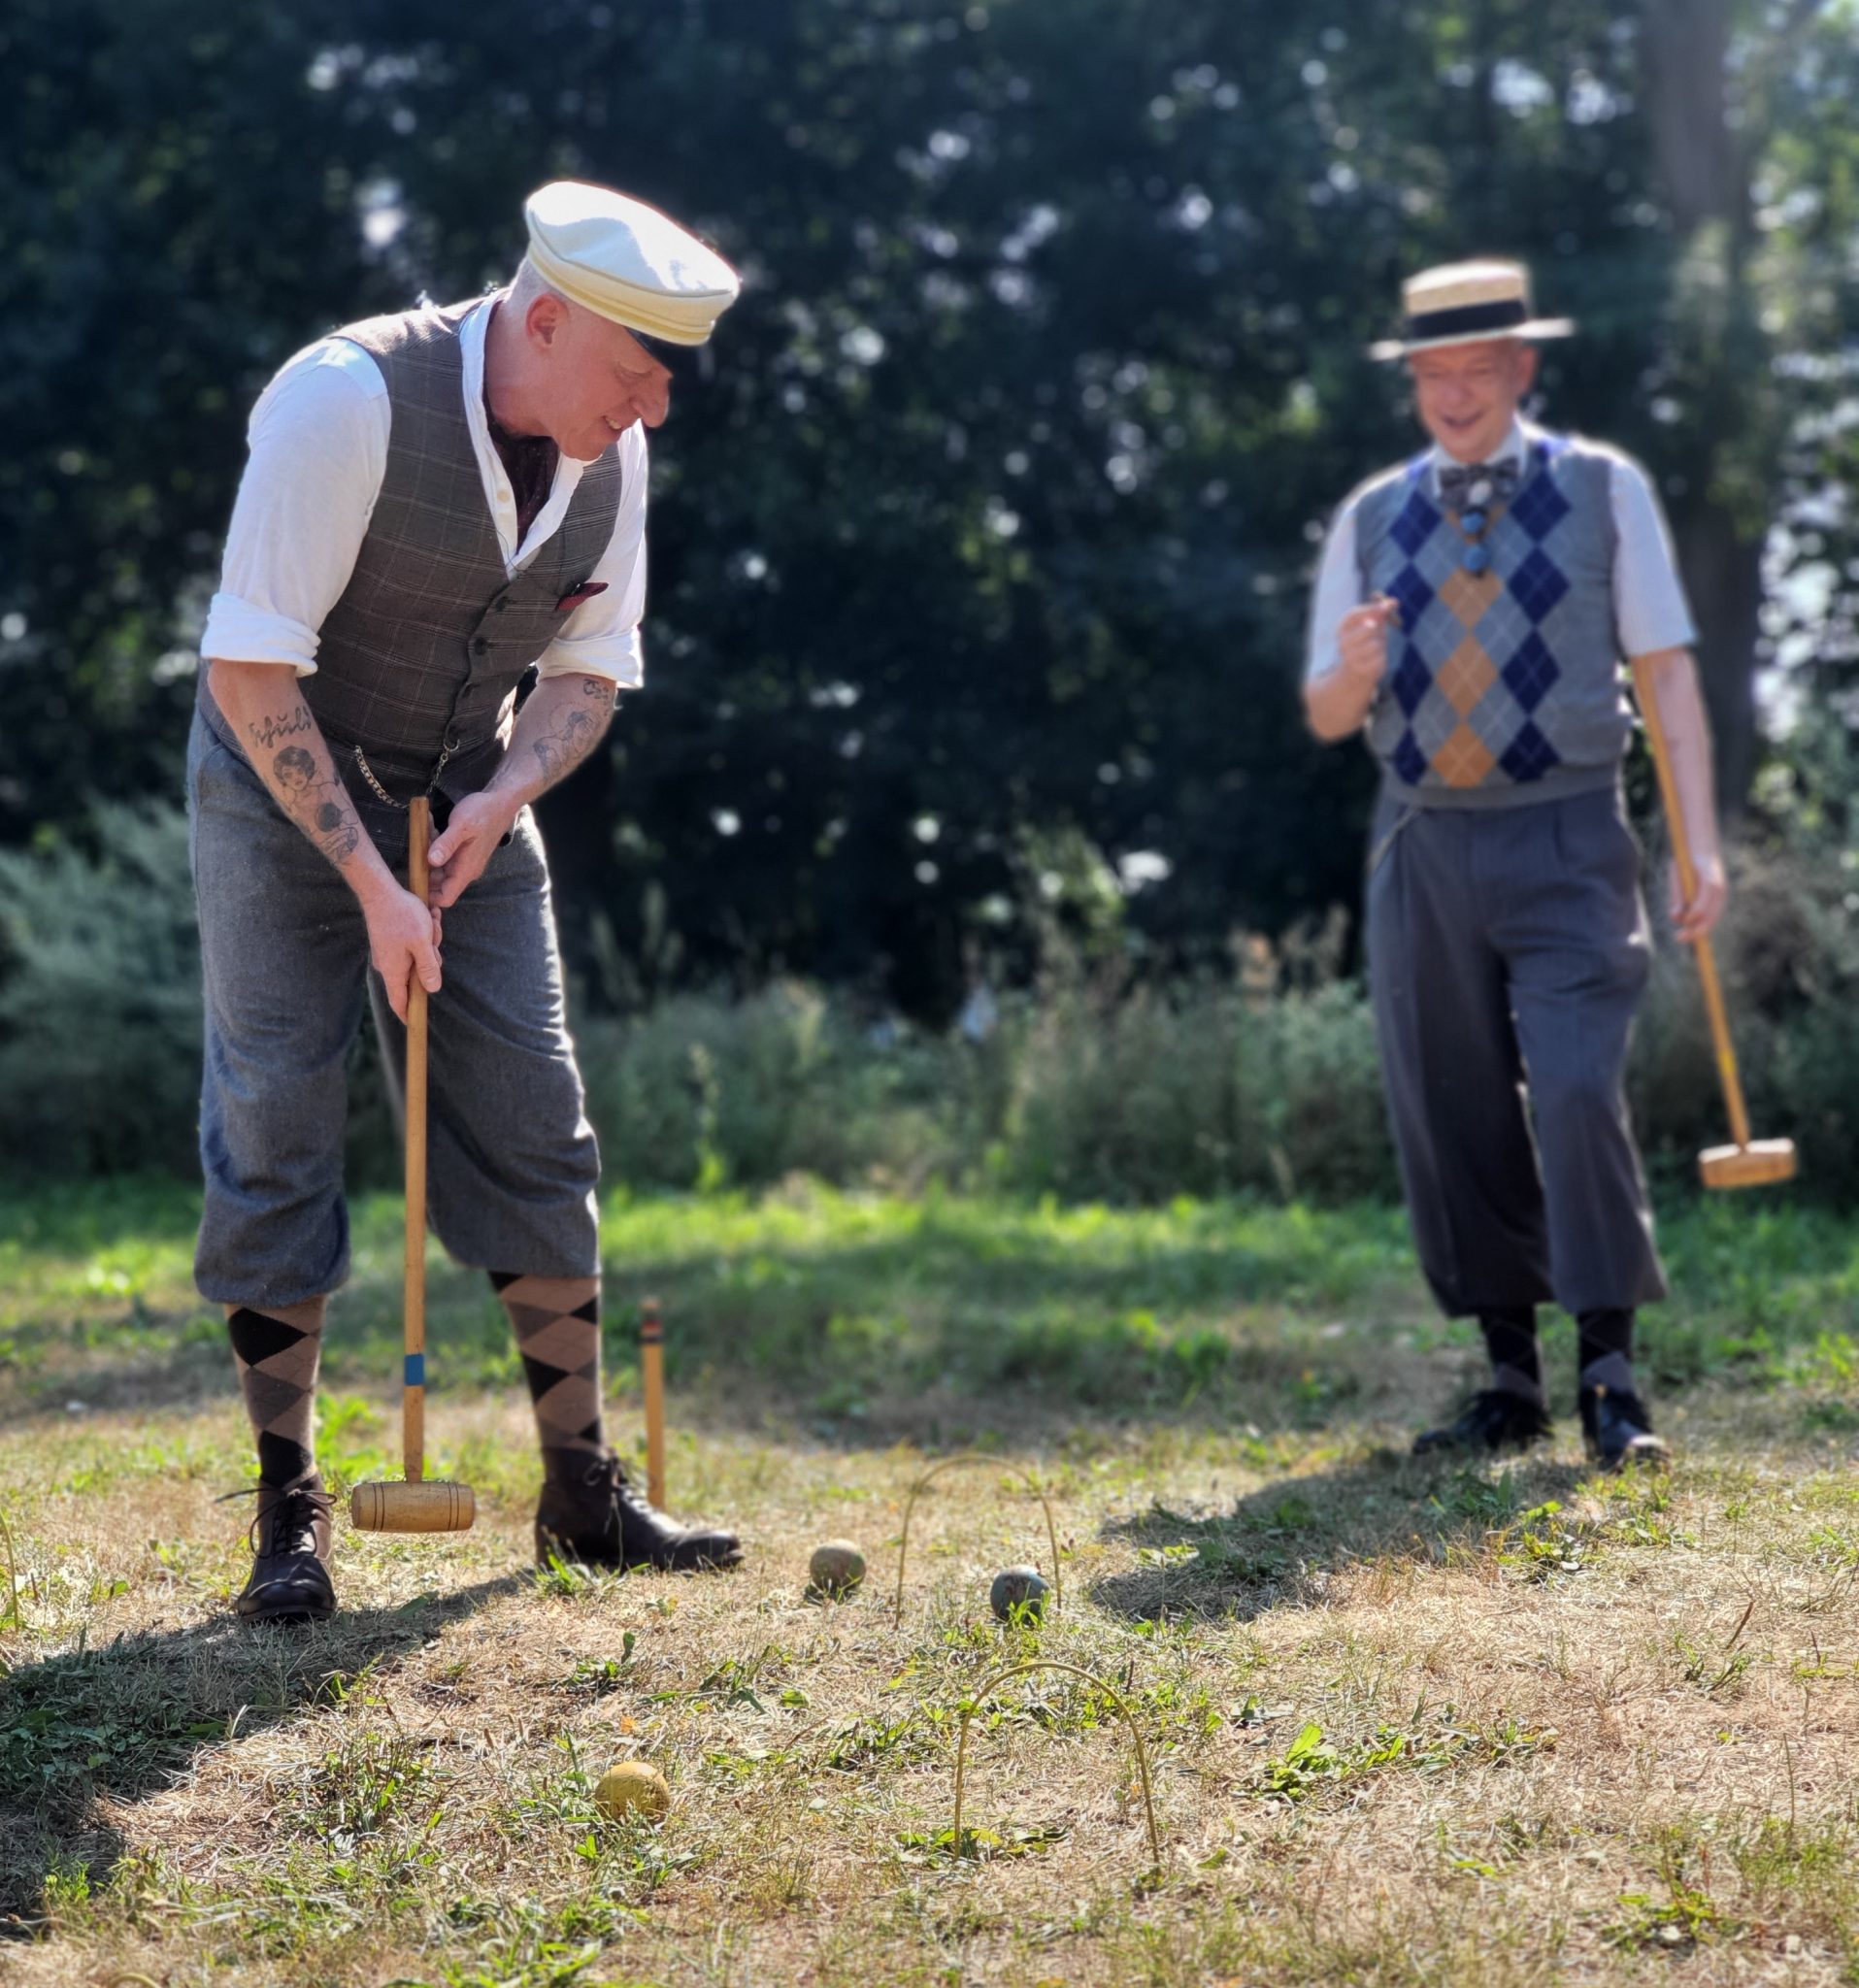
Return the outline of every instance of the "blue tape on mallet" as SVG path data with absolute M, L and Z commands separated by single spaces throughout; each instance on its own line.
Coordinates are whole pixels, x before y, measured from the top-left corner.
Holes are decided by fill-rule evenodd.
M 425 1369 L 423 1352 L 418 1353 L 410 1353 L 405 1356 L 405 1385 L 415 1386 L 423 1387 L 425 1383 Z

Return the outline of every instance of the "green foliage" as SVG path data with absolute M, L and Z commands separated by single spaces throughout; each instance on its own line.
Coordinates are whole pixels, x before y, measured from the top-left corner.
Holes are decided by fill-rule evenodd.
M 58 841 L 43 855 L 0 850 L 0 1110 L 11 1153 L 41 1171 L 100 1173 L 192 1165 L 203 1018 L 199 955 L 189 888 L 185 818 L 174 808 L 101 805 L 94 818 L 95 849 Z
M 1233 969 L 1155 983 L 1058 944 L 1034 988 L 1001 997 L 998 1026 L 979 1043 L 865 1012 L 850 998 L 788 980 L 742 998 L 675 994 L 634 1019 L 596 1016 L 579 1028 L 582 1066 L 611 1182 L 642 1189 L 758 1190 L 800 1176 L 849 1186 L 993 1185 L 1025 1194 L 1161 1205 L 1178 1195 L 1248 1194 L 1335 1205 L 1397 1194 L 1371 1017 L 1361 986 L 1343 973 L 1343 925 L 1295 929 L 1275 946 L 1256 935 L 1235 945 Z M 108 805 L 83 842 L 57 840 L 41 854 L 0 852 L 0 1110 L 15 1161 L 65 1176 L 156 1167 L 193 1175 L 202 1013 L 183 820 L 178 810 Z M 1792 1135 L 1803 1152 L 1802 1193 L 1843 1199 L 1859 1192 L 1859 936 L 1843 908 L 1849 872 L 1838 856 L 1812 846 L 1743 863 L 1719 948 L 1756 1133 Z M 1693 966 L 1684 949 L 1661 943 L 1628 1077 L 1637 1124 L 1654 1166 L 1689 1179 L 1696 1150 L 1728 1138 Z M 350 1180 L 391 1183 L 399 1168 L 369 1030 L 351 1060 Z M 1748 1360 L 1761 1361 L 1773 1296 L 1727 1246 L 1719 1270 L 1744 1299 Z M 1681 1338 L 1665 1349 L 1676 1372 L 1689 1371 Z

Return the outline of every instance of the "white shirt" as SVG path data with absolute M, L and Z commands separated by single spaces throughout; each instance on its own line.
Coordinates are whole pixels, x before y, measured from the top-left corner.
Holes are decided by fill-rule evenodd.
M 1612 582 L 1615 628 L 1624 653 L 1629 658 L 1668 648 L 1690 646 L 1697 641 L 1662 512 L 1643 471 L 1629 458 L 1601 445 L 1587 443 L 1610 458 L 1610 498 L 1616 539 Z M 1312 600 L 1307 673 L 1307 681 L 1337 666 L 1338 631 L 1344 615 L 1366 600 L 1357 555 L 1355 513 L 1359 498 L 1353 497 L 1341 509 L 1325 543 Z M 1517 418 L 1505 442 L 1489 458 L 1494 465 L 1510 458 L 1521 465 L 1542 430 Z M 1436 444 L 1428 452 L 1426 472 L 1437 495 L 1439 471 L 1455 460 Z
M 282 367 L 255 403 L 249 424 L 249 460 L 240 483 L 225 550 L 220 589 L 212 600 L 201 646 L 202 657 L 291 665 L 299 676 L 314 674 L 321 623 L 347 587 L 384 477 L 392 414 L 385 382 L 375 357 L 346 339 L 332 336 L 304 348 Z M 643 425 L 636 423 L 617 438 L 622 491 L 612 539 L 589 577 L 607 589 L 561 617 L 562 629 L 535 660 L 543 677 L 576 673 L 606 677 L 624 689 L 644 680 L 640 624 L 645 607 L 647 447 Z M 484 342 L 492 299 L 487 297 L 460 325 L 464 406 L 487 505 L 510 578 L 528 565 L 560 525 L 586 464 L 562 454 L 547 501 L 520 547 L 514 492 L 489 433 L 483 403 Z

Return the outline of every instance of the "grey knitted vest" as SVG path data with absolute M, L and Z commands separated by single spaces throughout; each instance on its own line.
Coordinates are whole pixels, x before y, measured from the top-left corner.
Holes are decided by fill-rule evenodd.
M 508 579 L 466 417 L 460 327 L 475 302 L 366 320 L 336 333 L 368 350 L 382 370 L 392 414 L 382 485 L 349 583 L 321 625 L 316 673 L 300 680 L 303 692 L 346 778 L 356 747 L 395 800 L 435 784 L 454 799 L 484 786 L 507 746 L 517 681 L 560 630 L 558 603 L 583 585 L 611 540 L 622 489 L 617 450 L 610 448 L 583 471 L 559 528 L 514 579 Z
M 1355 511 L 1363 598 L 1385 593 L 1400 605 L 1400 633 L 1390 641 L 1390 667 L 1371 715 L 1368 736 L 1390 792 L 1414 805 L 1483 808 L 1521 805 L 1612 784 L 1633 724 L 1621 682 L 1612 585 L 1615 542 L 1609 455 L 1571 437 L 1540 434 L 1531 442 L 1519 487 L 1482 534 L 1490 567 L 1476 576 L 1461 564 L 1467 539 L 1434 496 L 1423 456 L 1371 483 Z

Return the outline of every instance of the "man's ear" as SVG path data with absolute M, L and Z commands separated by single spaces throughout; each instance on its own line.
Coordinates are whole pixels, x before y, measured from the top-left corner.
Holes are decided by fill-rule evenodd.
M 569 308 L 561 298 L 546 293 L 533 300 L 525 314 L 524 330 L 530 342 L 546 349 L 552 348 L 567 321 Z
M 1534 387 L 1540 367 L 1541 353 L 1535 345 L 1523 344 L 1519 346 L 1518 376 L 1518 396 L 1527 395 Z

